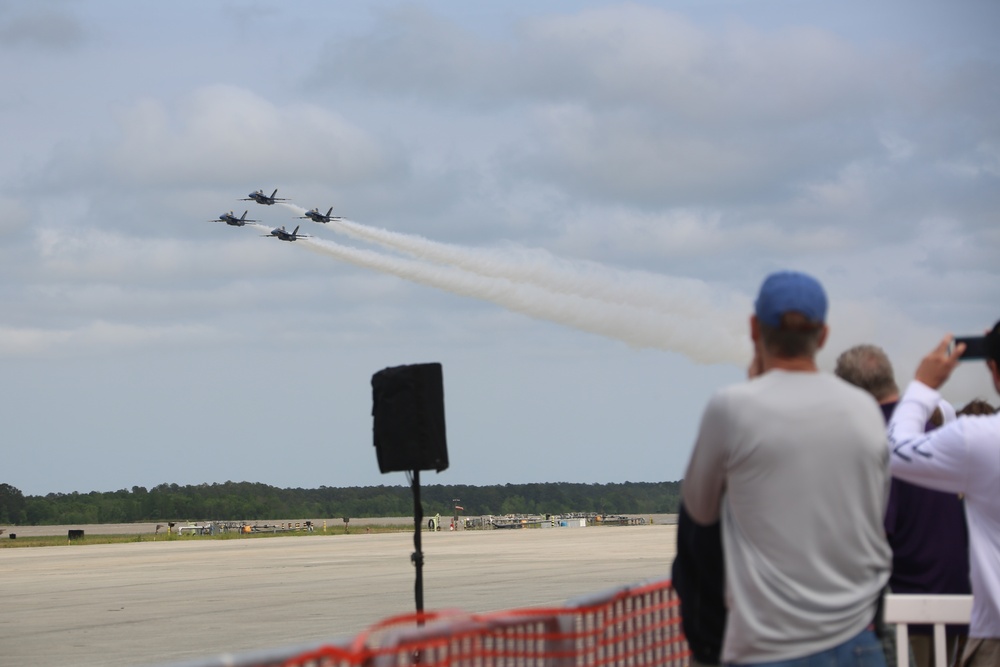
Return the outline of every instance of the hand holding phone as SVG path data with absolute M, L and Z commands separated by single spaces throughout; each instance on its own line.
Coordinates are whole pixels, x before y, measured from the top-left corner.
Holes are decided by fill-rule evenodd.
M 959 358 L 960 361 L 977 360 L 982 360 L 987 358 L 986 336 L 966 336 L 964 337 L 956 337 L 953 341 L 953 346 L 963 343 L 965 344 L 965 349 Z

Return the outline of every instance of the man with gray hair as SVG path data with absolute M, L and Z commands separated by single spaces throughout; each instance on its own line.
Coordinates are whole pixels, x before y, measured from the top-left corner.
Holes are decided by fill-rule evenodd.
M 893 593 L 908 594 L 970 594 L 968 555 L 968 534 L 962 502 L 958 495 L 931 490 L 893 478 L 885 518 L 885 531 L 894 556 L 889 586 Z M 869 392 L 879 403 L 886 421 L 890 419 L 899 400 L 899 392 L 892 366 L 884 350 L 876 345 L 863 344 L 848 349 L 837 358 L 835 375 Z M 932 625 L 912 625 L 909 630 L 911 652 L 917 667 L 930 667 L 933 663 Z M 947 653 L 952 656 L 969 627 L 961 625 L 947 627 Z
M 848 349 L 839 356 L 836 363 L 835 374 L 850 383 L 868 392 L 882 405 L 890 404 L 895 405 L 899 397 L 899 390 L 895 380 L 892 365 L 883 349 L 875 345 L 863 344 Z

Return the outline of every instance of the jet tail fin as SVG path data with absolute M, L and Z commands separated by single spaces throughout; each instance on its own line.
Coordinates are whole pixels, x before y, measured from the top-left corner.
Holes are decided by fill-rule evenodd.
M 300 226 L 300 225 L 297 225 L 294 230 L 293 229 L 292 236 L 296 236 Z
M 333 207 L 330 207 L 327 212 L 326 217 L 330 218 L 332 211 Z
M 274 199 L 274 195 L 278 194 L 278 188 L 276 188 L 275 187 L 274 192 L 271 193 L 271 199 Z

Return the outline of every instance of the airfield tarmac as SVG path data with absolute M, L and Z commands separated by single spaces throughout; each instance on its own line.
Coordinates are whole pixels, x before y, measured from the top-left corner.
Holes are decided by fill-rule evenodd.
M 409 559 L 414 549 L 412 533 L 359 533 L 227 540 L 202 540 L 5 549 L 0 551 L 0 663 L 6 666 L 35 665 L 153 665 L 209 658 L 218 655 L 348 638 L 382 619 L 414 611 L 415 570 Z M 534 606 L 557 606 L 571 599 L 643 581 L 667 579 L 674 552 L 676 526 L 659 523 L 650 525 L 422 533 L 425 610 L 459 609 L 475 612 Z

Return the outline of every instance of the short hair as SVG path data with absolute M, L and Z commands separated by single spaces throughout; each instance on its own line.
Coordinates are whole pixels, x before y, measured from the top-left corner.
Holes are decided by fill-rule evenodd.
M 990 415 L 996 413 L 996 409 L 991 404 L 984 400 L 980 399 L 974 399 L 957 412 L 958 415 Z
M 819 349 L 824 327 L 823 323 L 810 321 L 804 316 L 796 312 L 782 314 L 780 326 L 776 327 L 769 325 L 758 319 L 759 330 L 764 347 L 771 353 L 778 357 L 789 358 L 814 357 Z
M 879 401 L 883 400 L 899 392 L 894 376 L 892 365 L 883 349 L 877 346 L 868 344 L 862 344 L 850 348 L 842 353 L 836 361 L 835 374 L 849 383 L 867 391 Z

